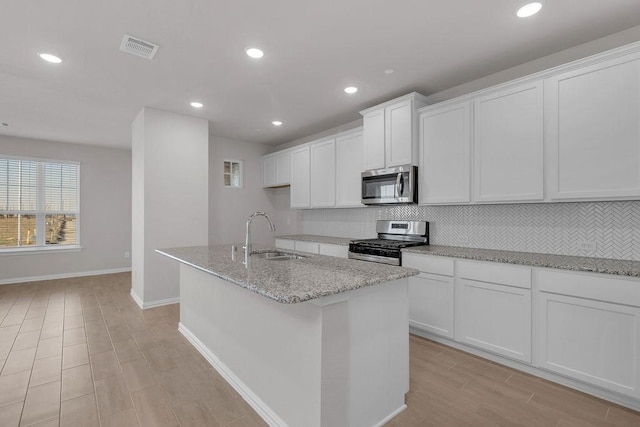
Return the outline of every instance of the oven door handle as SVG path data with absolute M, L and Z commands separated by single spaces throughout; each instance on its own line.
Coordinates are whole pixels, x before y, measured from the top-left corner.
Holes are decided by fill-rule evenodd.
M 404 191 L 404 182 L 403 175 L 402 173 L 398 173 L 397 175 L 395 187 L 396 193 L 396 197 L 398 198 L 402 197 L 402 195 Z

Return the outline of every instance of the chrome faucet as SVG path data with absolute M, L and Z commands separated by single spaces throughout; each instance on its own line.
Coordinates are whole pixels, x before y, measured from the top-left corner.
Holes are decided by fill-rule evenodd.
M 269 223 L 270 228 L 271 232 L 275 232 L 276 229 L 269 216 L 265 212 L 256 211 L 249 217 L 246 223 L 246 236 L 244 248 L 244 259 L 243 263 L 247 268 L 249 267 L 250 257 L 252 251 L 251 234 L 251 223 L 253 219 L 257 216 L 264 216 Z

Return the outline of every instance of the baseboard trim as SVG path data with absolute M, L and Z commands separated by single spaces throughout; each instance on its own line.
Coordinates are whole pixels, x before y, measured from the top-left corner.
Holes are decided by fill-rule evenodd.
M 131 288 L 130 294 L 133 299 L 136 303 L 141 309 L 147 309 L 154 308 L 167 305 L 175 304 L 180 302 L 180 298 L 176 297 L 167 299 L 152 301 L 148 302 L 144 302 L 135 292 L 133 288 Z
M 407 408 L 407 404 L 403 404 L 403 405 L 394 411 L 378 423 L 373 426 L 375 427 L 381 427 L 383 426 Z
M 562 376 L 535 366 L 514 360 L 479 349 L 442 337 L 424 331 L 411 326 L 410 333 L 475 355 L 509 367 L 579 391 L 614 403 L 640 412 L 640 400 L 628 396 L 624 396 L 614 392 L 576 380 Z
M 4 279 L 0 279 L 0 285 L 15 284 L 48 280 L 63 279 L 69 278 L 90 276 L 130 272 L 132 271 L 130 267 L 128 268 L 122 268 L 101 270 L 66 273 L 38 276 Z
M 287 427 L 286 423 L 261 399 L 239 378 L 205 345 L 196 337 L 180 322 L 178 330 L 214 368 L 242 397 L 261 417 L 269 426 L 281 427 Z
M 137 294 L 132 287 L 130 291 L 130 294 L 135 303 L 142 309 L 144 309 L 144 304 L 142 300 Z

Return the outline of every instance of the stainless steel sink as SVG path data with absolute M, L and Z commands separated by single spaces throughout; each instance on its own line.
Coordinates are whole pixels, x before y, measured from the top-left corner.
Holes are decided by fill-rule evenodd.
M 269 251 L 256 253 L 251 254 L 251 257 L 274 261 L 278 261 L 293 260 L 299 259 L 306 258 L 306 256 L 298 254 L 289 253 L 278 251 Z

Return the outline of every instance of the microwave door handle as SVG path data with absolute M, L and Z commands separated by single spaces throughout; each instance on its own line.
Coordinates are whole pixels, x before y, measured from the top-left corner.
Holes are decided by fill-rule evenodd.
M 396 197 L 398 198 L 402 196 L 402 186 L 401 188 L 402 182 L 402 173 L 398 173 L 397 175 L 395 187 Z

